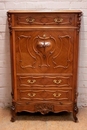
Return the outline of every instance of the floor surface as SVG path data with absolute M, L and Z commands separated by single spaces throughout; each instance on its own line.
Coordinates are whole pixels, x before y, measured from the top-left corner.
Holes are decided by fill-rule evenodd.
M 6 108 L 4 109 L 0 108 L 0 130 L 87 130 L 87 107 L 83 108 L 81 108 L 80 107 L 79 112 L 77 116 L 79 120 L 79 122 L 77 123 L 73 122 L 73 119 L 72 114 L 63 112 L 63 113 L 56 114 L 50 113 L 44 116 L 43 116 L 40 114 L 39 113 L 35 114 L 23 113 L 19 113 L 16 118 L 16 121 L 14 123 L 10 122 L 11 115 L 10 110 L 11 109 Z

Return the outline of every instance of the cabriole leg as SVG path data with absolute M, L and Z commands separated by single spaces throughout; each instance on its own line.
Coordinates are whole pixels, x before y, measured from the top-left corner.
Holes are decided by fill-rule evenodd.
M 74 106 L 73 115 L 73 117 L 75 122 L 78 122 L 78 118 L 76 116 L 78 112 L 78 108 L 76 103 Z
M 11 112 L 12 113 L 11 122 L 14 122 L 15 120 L 16 115 L 15 110 L 15 105 L 16 104 L 12 103 Z

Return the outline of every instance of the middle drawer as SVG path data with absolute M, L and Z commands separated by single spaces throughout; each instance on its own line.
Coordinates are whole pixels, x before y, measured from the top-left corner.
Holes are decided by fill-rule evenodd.
M 72 80 L 72 76 L 51 76 L 47 75 L 49 76 L 17 76 L 17 81 L 18 87 L 20 87 L 24 86 L 22 87 L 27 86 L 38 86 L 45 85 L 46 86 L 48 85 L 51 86 L 49 85 L 53 86 L 51 85 L 58 86 L 63 86 L 61 87 L 65 86 L 69 86 L 67 87 L 71 86 L 72 82 L 71 84 Z
M 20 101 L 25 101 L 29 100 L 27 101 L 34 100 L 38 100 L 36 101 L 42 100 L 46 101 L 47 100 L 53 100 L 57 101 L 55 100 L 66 101 L 72 101 L 72 90 L 70 89 L 66 89 L 60 90 L 62 89 L 56 90 L 51 90 L 47 89 L 49 90 L 42 89 L 44 90 L 38 89 L 40 90 L 26 89 L 28 90 L 24 89 L 20 90 L 22 89 L 18 89 L 17 94 L 18 92 L 17 96 L 18 94 L 17 100 Z

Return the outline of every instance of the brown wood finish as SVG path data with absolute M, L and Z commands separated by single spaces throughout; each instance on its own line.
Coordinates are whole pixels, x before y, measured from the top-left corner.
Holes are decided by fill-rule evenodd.
M 79 34 L 80 27 L 81 21 L 81 11 L 77 10 L 73 10 L 75 11 L 69 11 L 47 12 L 41 12 L 19 11 L 8 11 L 7 13 L 8 17 L 8 21 L 10 36 L 11 55 L 12 69 L 12 108 L 11 106 L 12 112 L 12 116 L 11 121 L 15 121 L 15 116 L 17 112 L 26 111 L 34 113 L 35 112 L 39 112 L 43 114 L 45 114 L 49 112 L 53 112 L 55 113 L 59 112 L 64 111 L 72 112 L 75 121 L 76 123 L 77 119 L 76 115 L 78 111 L 77 102 L 77 76 L 78 56 Z

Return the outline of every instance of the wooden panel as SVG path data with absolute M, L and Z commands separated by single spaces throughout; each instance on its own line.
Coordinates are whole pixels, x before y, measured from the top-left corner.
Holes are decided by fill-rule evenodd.
M 74 37 L 74 30 L 52 30 L 48 29 L 50 30 L 43 30 L 45 31 L 40 30 L 36 31 L 32 30 L 28 31 L 16 31 L 15 34 L 15 38 L 16 50 L 15 48 L 17 67 L 17 73 L 72 73 L 73 61 L 73 55 Z

